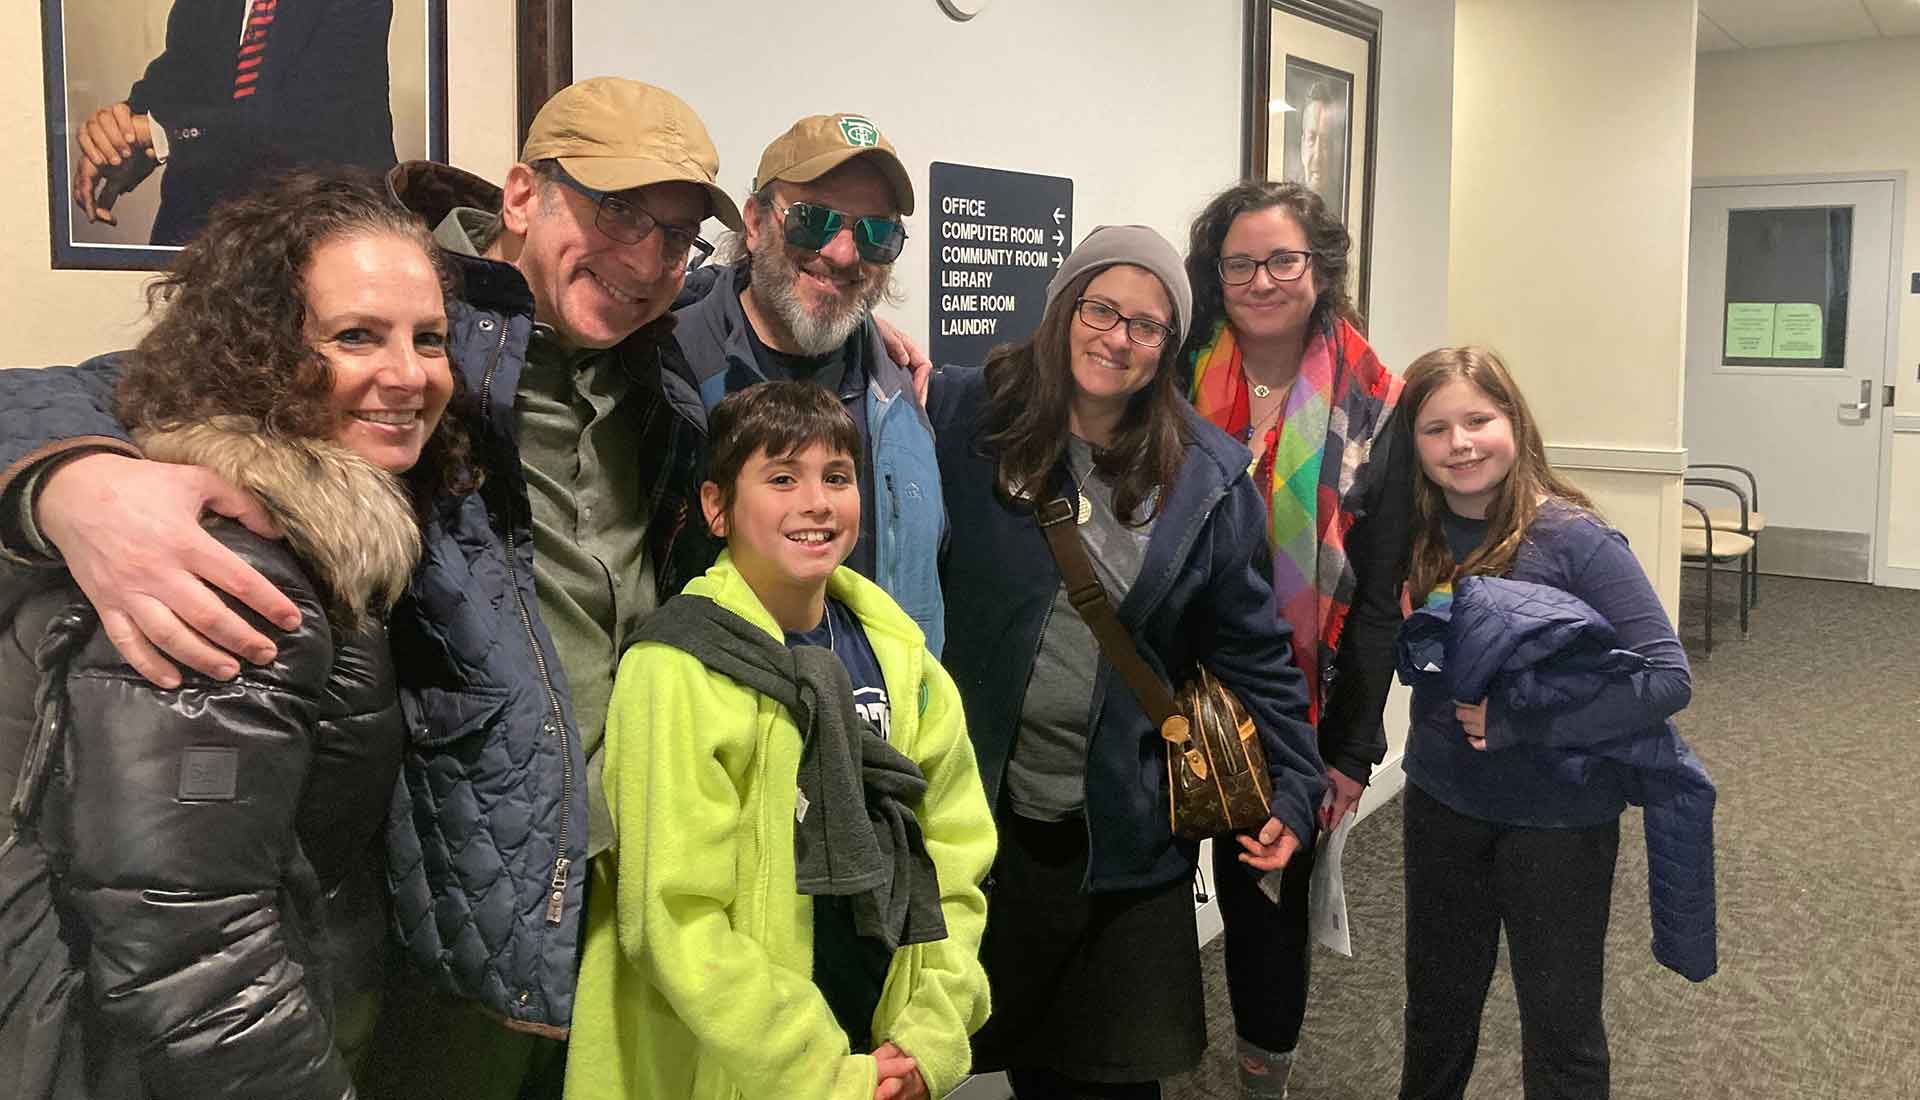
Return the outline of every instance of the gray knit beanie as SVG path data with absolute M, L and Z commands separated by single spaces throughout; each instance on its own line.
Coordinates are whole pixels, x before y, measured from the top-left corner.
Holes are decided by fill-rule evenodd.
M 1174 311 L 1175 345 L 1183 343 L 1192 317 L 1192 293 L 1184 265 L 1178 251 L 1154 229 L 1140 225 L 1103 226 L 1093 229 L 1064 261 L 1048 284 L 1045 304 L 1049 309 L 1060 292 L 1082 274 L 1120 264 L 1130 264 L 1146 269 L 1159 279 L 1166 291 Z

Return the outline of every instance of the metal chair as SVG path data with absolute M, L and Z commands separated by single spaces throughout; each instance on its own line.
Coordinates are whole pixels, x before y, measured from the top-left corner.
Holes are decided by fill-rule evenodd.
M 1749 601 L 1750 606 L 1758 607 L 1758 534 L 1767 527 L 1766 515 L 1761 511 L 1755 475 L 1745 467 L 1718 463 L 1690 463 L 1687 470 L 1727 470 L 1741 475 L 1747 483 L 1745 497 L 1748 507 L 1744 524 L 1740 518 L 1740 513 L 1733 508 L 1711 508 L 1706 510 L 1716 530 L 1733 532 L 1753 539 L 1755 545 L 1747 560 Z M 1705 522 L 1690 510 L 1683 512 L 1683 528 L 1699 529 Z
M 1683 498 L 1683 518 L 1690 511 L 1698 517 L 1697 525 L 1683 523 L 1681 541 L 1682 561 L 1704 565 L 1706 578 L 1705 621 L 1705 653 L 1710 659 L 1712 650 L 1714 605 L 1714 576 L 1716 564 L 1738 563 L 1740 628 L 1743 639 L 1749 635 L 1749 616 L 1752 576 L 1747 564 L 1753 555 L 1754 543 L 1752 536 L 1718 526 L 1708 508 L 1690 498 Z M 1722 489 L 1732 494 L 1739 503 L 1737 525 L 1745 528 L 1751 519 L 1745 494 L 1731 482 L 1710 478 L 1683 478 L 1683 485 Z

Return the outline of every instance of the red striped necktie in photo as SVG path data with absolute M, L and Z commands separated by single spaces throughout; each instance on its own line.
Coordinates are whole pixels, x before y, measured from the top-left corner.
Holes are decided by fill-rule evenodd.
M 248 98 L 256 92 L 269 34 L 278 0 L 252 0 L 239 50 L 233 94 L 235 100 Z

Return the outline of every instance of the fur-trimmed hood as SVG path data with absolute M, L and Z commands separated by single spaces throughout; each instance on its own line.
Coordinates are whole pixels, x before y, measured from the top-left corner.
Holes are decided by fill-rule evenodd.
M 289 438 L 268 433 L 253 418 L 226 416 L 175 429 L 135 431 L 134 438 L 150 460 L 203 466 L 259 499 L 284 533 L 287 544 L 312 570 L 340 613 L 353 623 L 371 610 L 390 608 L 403 592 L 421 552 L 421 536 L 409 493 L 396 477 L 330 440 Z

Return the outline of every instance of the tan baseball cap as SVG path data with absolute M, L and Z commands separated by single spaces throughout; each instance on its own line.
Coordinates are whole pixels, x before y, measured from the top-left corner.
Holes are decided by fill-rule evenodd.
M 687 103 L 664 89 L 626 78 L 598 77 L 574 83 L 556 94 L 536 113 L 520 158 L 525 164 L 555 158 L 569 175 L 595 190 L 618 191 L 665 182 L 689 182 L 702 186 L 708 195 L 712 216 L 738 232 L 745 228 L 737 205 L 716 182 L 719 166 L 718 152 L 703 122 Z
M 901 215 L 912 214 L 915 203 L 913 186 L 893 146 L 870 119 L 859 114 L 841 113 L 804 117 L 765 149 L 752 187 L 755 193 L 774 180 L 803 183 L 819 178 L 853 158 L 867 156 L 888 180 Z

